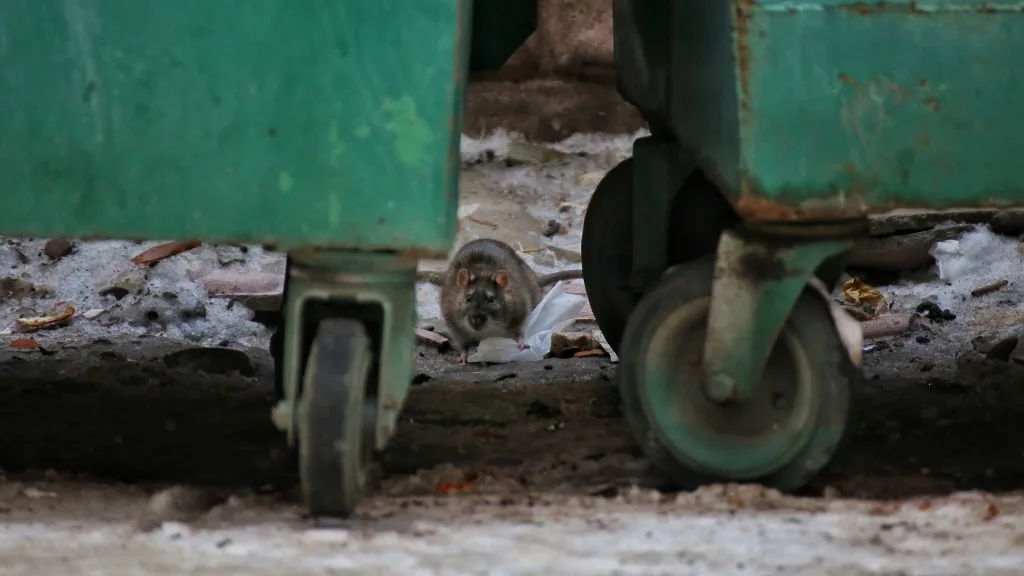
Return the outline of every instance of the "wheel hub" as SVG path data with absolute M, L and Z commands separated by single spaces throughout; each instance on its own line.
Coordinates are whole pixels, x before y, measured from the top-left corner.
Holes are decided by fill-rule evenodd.
M 702 361 L 710 298 L 703 298 L 688 303 L 673 311 L 653 329 L 640 356 L 641 398 L 645 412 L 654 425 L 654 430 L 679 460 L 710 475 L 738 479 L 751 479 L 767 475 L 790 461 L 807 443 L 812 434 L 816 403 L 811 399 L 813 383 L 806 352 L 798 339 L 784 328 L 768 360 L 754 396 L 745 402 L 731 401 L 719 403 L 707 396 Z

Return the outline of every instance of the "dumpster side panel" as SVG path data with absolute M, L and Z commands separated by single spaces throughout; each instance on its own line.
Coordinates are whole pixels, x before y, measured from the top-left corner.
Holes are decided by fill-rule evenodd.
M 277 0 L 180 0 L 176 2 L 140 2 L 136 0 L 0 0 L 0 208 L 0 234 L 15 235 L 157 238 L 200 238 L 204 240 L 278 242 L 289 248 L 307 245 L 445 253 L 454 238 L 463 88 L 468 55 L 471 0 L 311 0 L 297 3 Z
M 853 3 L 840 0 L 800 4 L 768 0 L 751 3 L 737 0 L 736 47 L 743 82 L 737 86 L 741 135 L 740 186 L 730 190 L 743 215 L 755 220 L 839 219 L 900 207 L 939 208 L 1024 204 L 1024 173 L 1020 169 L 1020 148 L 1024 132 L 1024 118 L 1015 113 L 1024 90 L 1024 75 L 1018 62 L 1024 51 L 1024 2 L 983 5 L 954 0 L 924 4 L 909 2 Z

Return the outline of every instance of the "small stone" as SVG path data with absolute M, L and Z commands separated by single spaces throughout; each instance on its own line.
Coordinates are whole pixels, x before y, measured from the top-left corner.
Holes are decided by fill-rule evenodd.
M 551 219 L 547 223 L 542 233 L 545 237 L 551 237 L 559 233 L 562 227 L 562 226 L 557 220 Z
M 922 334 L 918 335 L 917 335 L 915 339 L 918 343 L 922 344 L 926 344 L 930 342 L 930 338 L 926 335 Z
M 255 376 L 255 370 L 248 355 L 243 352 L 233 349 L 212 347 L 214 348 L 190 348 L 171 353 L 163 358 L 164 364 L 171 368 L 191 369 L 212 374 L 227 374 L 237 371 L 241 376 L 250 377 Z
M 18 300 L 33 295 L 37 291 L 36 286 L 30 282 L 12 277 L 0 279 L 0 303 L 10 299 Z
M 51 261 L 56 261 L 71 253 L 75 245 L 70 241 L 64 238 L 55 238 L 50 240 L 44 245 L 43 252 Z
M 112 296 L 116 299 L 119 300 L 130 294 L 143 294 L 148 288 L 148 284 L 143 272 L 138 269 L 133 269 L 118 276 L 110 287 L 100 290 L 99 293 L 102 296 Z
M 195 319 L 204 318 L 207 316 L 207 309 L 204 303 L 200 301 L 196 301 L 192 306 L 183 307 L 179 312 L 180 318 L 187 321 Z

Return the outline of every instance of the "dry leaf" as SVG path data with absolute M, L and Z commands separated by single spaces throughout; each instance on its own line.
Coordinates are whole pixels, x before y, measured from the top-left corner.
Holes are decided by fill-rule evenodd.
M 493 228 L 497 228 L 498 224 L 495 223 L 488 220 L 483 219 L 473 216 L 466 216 L 465 219 L 485 226 Z
M 28 338 L 23 338 L 21 339 L 15 339 L 11 341 L 9 345 L 12 349 L 19 350 L 35 350 L 39 348 L 38 343 L 34 339 Z
M 434 331 L 428 330 L 421 328 L 417 328 L 415 332 L 418 338 L 426 343 L 431 344 L 436 346 L 440 346 L 448 342 L 448 339 Z
M 151 266 L 169 257 L 191 250 L 200 246 L 202 241 L 194 240 L 187 241 L 174 241 L 161 244 L 153 247 L 135 256 L 131 261 L 135 264 L 141 266 Z
M 863 282 L 858 277 L 852 277 L 843 284 L 842 291 L 845 300 L 853 304 L 864 304 L 874 306 L 884 301 L 884 297 L 878 290 Z
M 45 316 L 22 318 L 18 318 L 17 321 L 23 328 L 34 329 L 63 322 L 72 318 L 75 313 L 75 308 L 71 306 L 66 306 L 65 308 Z
M 461 482 L 457 483 L 439 483 L 435 488 L 436 493 L 441 494 L 450 494 L 463 491 L 472 488 L 473 484 L 470 482 Z

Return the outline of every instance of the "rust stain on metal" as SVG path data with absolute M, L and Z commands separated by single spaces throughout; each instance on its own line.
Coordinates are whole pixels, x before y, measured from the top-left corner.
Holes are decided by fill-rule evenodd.
M 801 208 L 783 205 L 752 194 L 740 194 L 735 203 L 735 208 L 744 218 L 754 221 L 793 221 L 806 219 L 806 214 Z
M 783 280 L 788 277 L 795 276 L 803 273 L 802 269 L 790 269 L 786 267 L 786 262 L 775 254 L 770 252 L 755 251 L 742 254 L 736 271 L 738 275 L 754 283 L 763 283 Z
M 888 6 L 882 2 L 869 3 L 871 2 L 858 2 L 853 4 L 837 6 L 839 10 L 853 13 L 864 16 L 888 11 Z
M 841 72 L 837 74 L 837 79 L 841 82 L 850 86 L 856 89 L 860 89 L 860 85 L 848 74 Z

